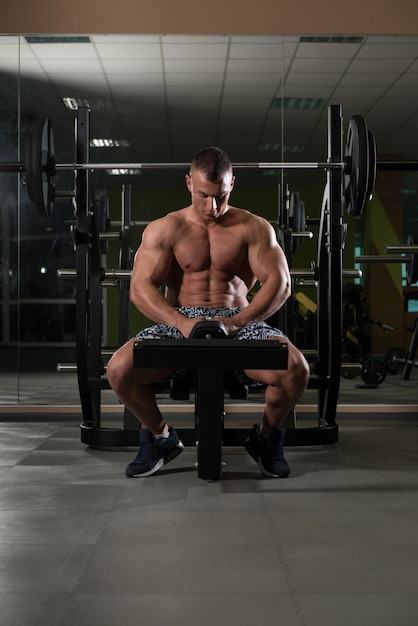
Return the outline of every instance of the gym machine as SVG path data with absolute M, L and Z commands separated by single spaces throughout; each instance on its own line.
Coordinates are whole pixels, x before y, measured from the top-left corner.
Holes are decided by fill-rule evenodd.
M 318 295 L 318 343 L 317 360 L 308 387 L 318 390 L 318 426 L 310 428 L 287 427 L 286 445 L 312 445 L 332 443 L 338 440 L 338 426 L 335 420 L 339 389 L 341 356 L 342 251 L 344 240 L 343 209 L 344 178 L 347 167 L 333 165 L 343 163 L 342 126 L 342 108 L 335 105 L 328 110 L 328 161 L 321 166 L 327 171 L 319 227 L 318 254 L 315 268 L 308 270 L 291 270 L 292 278 L 310 278 L 316 282 Z M 87 165 L 75 169 L 77 186 L 75 239 L 79 264 L 74 272 L 77 282 L 77 293 L 82 290 L 79 304 L 81 332 L 77 334 L 77 341 L 81 343 L 80 350 L 77 354 L 77 369 L 84 421 L 81 426 L 81 440 L 88 445 L 98 447 L 113 447 L 136 446 L 139 442 L 138 425 L 128 416 L 121 428 L 106 428 L 101 425 L 99 391 L 108 388 L 101 357 L 98 336 L 102 280 L 117 280 L 128 285 L 131 273 L 126 269 L 106 271 L 97 267 L 98 235 L 95 228 L 95 214 L 88 191 L 91 183 L 88 153 L 82 148 L 89 145 L 89 111 L 81 108 L 77 118 L 77 143 L 76 160 Z M 212 373 L 210 380 L 210 413 L 223 414 L 223 386 L 215 382 L 219 369 L 219 359 L 212 356 L 213 340 L 205 339 L 198 345 L 191 339 L 182 341 L 183 352 L 176 362 L 178 368 L 199 369 L 199 363 L 211 362 Z M 367 194 L 369 156 L 366 149 L 366 174 L 362 179 L 358 171 L 359 163 L 356 154 L 348 155 L 356 184 L 361 186 L 353 190 L 348 183 L 349 195 L 348 203 L 358 212 L 360 202 L 364 204 Z M 142 363 L 154 368 L 158 362 L 167 365 L 171 347 L 168 340 L 161 345 L 150 347 L 134 346 L 137 351 L 145 350 Z M 284 239 L 292 241 L 292 233 L 301 232 L 303 221 L 295 210 L 292 225 L 284 225 Z M 223 440 L 230 445 L 242 444 L 243 434 L 236 431 L 229 433 L 227 425 L 223 423 Z M 196 442 L 195 426 L 190 429 L 176 429 L 186 446 Z M 90 241 L 86 249 L 78 236 L 79 228 L 90 221 Z M 235 363 L 234 349 L 238 342 L 223 344 L 222 351 L 229 351 L 229 363 Z M 213 406 L 215 394 L 222 397 L 222 409 Z M 197 376 L 201 386 L 208 375 L 208 369 L 204 375 Z M 362 140 L 356 136 L 356 150 L 364 156 L 358 145 Z M 197 396 L 205 395 L 198 382 Z M 192 359 L 193 352 L 200 355 L 199 362 Z M 370 177 L 375 177 L 375 168 L 372 163 Z M 249 353 L 257 350 L 256 345 L 248 347 Z M 62 277 L 68 276 L 68 270 L 60 273 Z M 87 300 L 90 304 L 89 311 L 84 308 Z M 83 366 L 79 368 L 79 358 L 83 360 Z M 264 368 L 269 361 L 265 355 Z M 212 393 L 214 388 L 219 390 L 219 394 Z M 202 439 L 199 435 L 199 445 L 202 446 Z M 86 272 L 86 263 L 91 269 Z
M 74 222 L 71 229 L 76 255 L 76 268 L 72 270 L 58 270 L 59 277 L 76 279 L 76 365 L 61 365 L 62 370 L 76 370 L 83 416 L 81 427 L 81 441 L 89 446 L 115 448 L 139 445 L 139 429 L 137 420 L 126 410 L 121 428 L 105 428 L 101 422 L 101 391 L 108 388 L 101 346 L 102 318 L 102 288 L 107 284 L 116 284 L 120 289 L 120 341 L 124 343 L 129 325 L 129 306 L 128 297 L 130 272 L 126 246 L 130 222 L 130 193 L 126 191 L 125 224 L 121 237 L 121 267 L 117 270 L 107 270 L 101 267 L 100 209 L 93 193 L 92 170 L 114 166 L 89 162 L 90 134 L 89 130 L 90 110 L 80 106 L 76 119 L 75 146 L 75 164 L 59 164 L 55 162 L 52 128 L 48 118 L 36 124 L 26 163 L 3 164 L 7 171 L 25 171 L 29 195 L 42 215 L 50 216 L 56 198 L 72 193 L 55 190 L 54 176 L 57 169 L 72 169 L 74 173 Z M 319 223 L 318 249 L 315 267 L 305 270 L 291 270 L 292 279 L 303 278 L 313 280 L 317 285 L 318 321 L 318 335 L 317 357 L 308 387 L 318 391 L 318 425 L 311 428 L 298 428 L 295 421 L 287 430 L 286 445 L 314 445 L 332 443 L 338 440 L 338 426 L 335 420 L 339 390 L 341 362 L 341 321 L 342 277 L 360 275 L 356 270 L 342 271 L 342 260 L 345 232 L 343 221 L 344 205 L 348 213 L 359 216 L 372 193 L 376 174 L 376 150 L 373 136 L 362 117 L 356 116 L 350 120 L 345 151 L 343 155 L 343 127 L 342 110 L 339 105 L 331 105 L 328 110 L 328 159 L 321 163 L 264 163 L 234 164 L 234 168 L 318 168 L 327 172 Z M 242 363 L 243 348 L 249 353 L 244 356 L 258 361 L 255 355 L 258 351 L 264 368 L 272 364 L 260 341 L 253 346 L 239 346 L 242 342 L 225 339 L 219 353 L 213 347 L 214 339 L 203 339 L 203 345 L 197 345 L 194 339 L 184 339 L 180 367 L 200 368 L 195 356 L 206 349 L 215 376 L 220 361 L 211 354 L 221 354 L 229 364 Z M 294 208 L 291 220 L 281 225 L 284 240 L 292 245 L 303 236 L 304 220 Z M 150 367 L 163 360 L 165 368 L 170 348 L 168 340 L 163 342 L 164 355 L 155 357 L 153 348 L 147 350 L 143 363 Z M 189 164 L 162 164 L 117 164 L 132 169 L 161 168 L 188 168 Z M 230 445 L 242 444 L 242 432 L 230 432 L 224 423 L 222 439 Z M 176 429 L 186 446 L 196 443 L 196 425 L 189 429 Z M 218 379 L 217 386 L 221 399 L 223 416 L 223 389 Z M 205 475 L 218 472 L 218 468 L 204 468 Z M 209 394 L 198 386 L 197 393 L 209 399 Z M 205 375 L 197 376 L 201 386 L 209 371 L 205 369 Z M 274 364 L 277 369 L 284 368 L 284 359 Z M 205 437 L 209 437 L 209 428 L 205 428 Z M 200 448 L 203 438 L 198 435 Z M 215 408 L 219 414 L 220 404 Z M 211 401 L 214 395 L 212 386 Z

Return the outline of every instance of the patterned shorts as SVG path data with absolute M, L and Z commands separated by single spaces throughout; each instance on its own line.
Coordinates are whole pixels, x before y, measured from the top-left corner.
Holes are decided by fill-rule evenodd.
M 286 337 L 282 331 L 269 325 L 265 322 L 254 322 L 247 325 L 240 329 L 234 337 L 240 340 L 264 340 L 273 337 Z M 203 317 L 209 319 L 213 317 L 232 317 L 243 309 L 238 307 L 230 308 L 225 307 L 221 308 L 205 307 L 180 307 L 176 309 L 183 315 L 188 318 Z M 151 326 L 140 331 L 135 338 L 144 339 L 157 339 L 172 338 L 176 339 L 183 338 L 183 336 L 178 329 L 170 325 L 162 323 Z

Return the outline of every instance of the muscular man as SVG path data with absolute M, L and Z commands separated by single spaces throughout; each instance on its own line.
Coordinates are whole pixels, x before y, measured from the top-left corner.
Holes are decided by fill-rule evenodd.
M 266 220 L 247 211 L 230 205 L 229 200 L 235 181 L 230 159 L 222 149 L 211 147 L 199 151 L 193 159 L 186 183 L 191 196 L 191 204 L 149 224 L 144 231 L 141 245 L 136 253 L 130 288 L 131 301 L 144 314 L 157 324 L 138 333 L 137 339 L 147 338 L 188 337 L 196 321 L 211 318 L 222 322 L 230 335 L 238 339 L 275 339 L 288 344 L 288 370 L 245 370 L 247 376 L 266 385 L 264 410 L 259 424 L 253 427 L 245 444 L 246 450 L 258 464 L 263 474 L 274 477 L 286 477 L 291 472 L 283 453 L 284 429 L 279 427 L 303 394 L 309 377 L 309 368 L 303 356 L 280 330 L 267 325 L 264 321 L 279 309 L 290 295 L 290 277 L 286 258 L 276 239 L 274 230 Z M 152 384 L 170 376 L 171 370 L 133 368 L 133 338 L 119 349 L 108 362 L 107 373 L 109 383 L 122 403 L 136 416 L 141 424 L 139 453 L 126 469 L 126 475 L 132 477 L 149 476 L 178 455 L 184 448 L 174 429 L 166 424 L 157 404 Z M 249 303 L 247 295 L 258 280 L 261 286 Z

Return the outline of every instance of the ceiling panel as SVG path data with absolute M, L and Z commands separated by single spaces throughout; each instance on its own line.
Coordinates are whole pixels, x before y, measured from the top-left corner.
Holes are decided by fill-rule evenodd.
M 281 43 L 262 43 L 259 42 L 255 43 L 231 43 L 229 51 L 229 57 L 232 59 L 243 59 L 247 60 L 258 59 L 264 59 L 266 60 L 275 59 L 279 60 L 283 58 L 283 47 Z
M 386 74 L 393 73 L 401 74 L 407 70 L 411 63 L 411 59 L 400 58 L 402 59 L 385 58 L 383 59 L 356 59 L 352 61 L 348 70 L 351 73 L 365 73 L 369 74 L 380 73 Z
M 331 57 L 326 59 L 324 58 L 314 58 L 316 57 L 302 58 L 296 57 L 293 61 L 291 65 L 292 72 L 299 72 L 306 73 L 306 72 L 318 74 L 327 73 L 336 73 L 343 74 L 351 61 L 348 59 L 336 59 Z
M 66 110 L 62 101 L 63 97 L 88 99 L 91 106 L 91 124 L 97 137 L 104 137 L 108 133 L 129 141 L 129 149 L 97 152 L 104 161 L 121 154 L 133 161 L 189 159 L 203 143 L 227 146 L 237 160 L 257 161 L 262 155 L 303 161 L 315 154 L 322 160 L 326 153 L 327 108 L 330 103 L 342 104 L 345 128 L 354 113 L 364 114 L 370 127 L 382 143 L 377 150 L 396 151 L 406 159 L 417 158 L 416 133 L 418 122 L 418 37 L 366 37 L 353 41 L 346 38 L 307 37 L 272 35 L 133 35 L 92 35 L 83 43 L 59 43 L 52 38 L 35 40 L 14 36 L 0 36 L 0 106 L 9 108 L 18 84 L 16 77 L 20 65 L 21 77 L 22 119 L 29 120 L 38 115 L 51 115 L 58 147 L 73 131 L 72 113 Z M 10 123 L 10 115 L 2 114 L 1 128 Z M 287 153 L 280 150 L 299 149 L 305 145 L 304 152 Z M 284 112 L 280 107 L 282 95 L 286 99 Z M 265 143 L 272 144 L 266 152 L 261 149 Z M 277 109 L 271 106 L 275 97 Z

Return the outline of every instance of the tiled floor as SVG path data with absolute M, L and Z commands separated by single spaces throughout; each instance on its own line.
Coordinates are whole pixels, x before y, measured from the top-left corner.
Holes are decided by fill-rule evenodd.
M 340 414 L 340 441 L 327 447 L 287 448 L 286 455 L 293 469 L 290 478 L 279 480 L 263 478 L 252 460 L 239 448 L 223 449 L 225 465 L 221 482 L 206 482 L 197 478 L 195 448 L 188 448 L 159 474 L 146 479 L 126 479 L 123 470 L 134 454 L 133 450 L 99 451 L 81 445 L 77 421 L 3 421 L 0 425 L 0 601 L 2 626 L 126 626 L 134 624 L 182 626 L 416 626 L 418 604 L 418 408 L 416 413 L 355 416 Z

